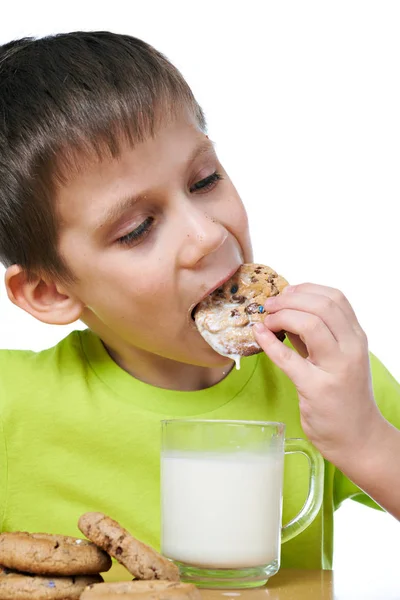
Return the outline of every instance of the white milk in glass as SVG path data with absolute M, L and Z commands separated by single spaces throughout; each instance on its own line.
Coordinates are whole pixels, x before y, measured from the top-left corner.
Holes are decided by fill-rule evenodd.
M 280 556 L 280 535 L 282 504 L 283 457 L 276 454 L 226 453 L 166 452 L 161 457 L 162 485 L 162 551 L 165 556 L 194 566 L 210 568 L 240 568 L 267 565 Z

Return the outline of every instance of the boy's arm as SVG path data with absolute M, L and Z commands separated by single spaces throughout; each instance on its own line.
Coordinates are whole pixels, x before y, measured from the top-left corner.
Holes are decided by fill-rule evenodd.
M 353 482 L 379 505 L 400 521 L 400 432 L 383 418 L 380 429 L 376 431 L 377 438 L 376 445 L 371 444 L 359 455 L 355 454 L 349 458 L 342 470 L 343 475 Z
M 323 456 L 390 513 L 399 518 L 399 490 L 400 484 L 398 431 L 386 421 L 385 417 L 396 427 L 400 427 L 400 393 L 398 384 L 392 379 L 381 392 L 378 384 L 373 389 L 367 340 L 347 299 L 337 290 L 311 284 L 303 284 L 298 286 L 286 288 L 280 295 L 267 301 L 265 308 L 268 313 L 263 325 L 254 325 L 255 334 L 260 345 L 273 362 L 294 382 L 298 392 L 302 426 L 305 433 Z M 285 330 L 297 352 L 280 342 L 272 332 Z M 375 401 L 374 390 L 378 401 L 384 411 L 383 417 Z M 393 416 L 386 412 L 386 403 L 392 410 Z M 389 389 L 391 398 L 387 398 Z
M 346 498 L 351 498 L 366 505 L 378 508 L 377 504 L 392 514 L 400 521 L 400 432 L 396 428 L 400 428 L 400 385 L 378 359 L 371 353 L 370 358 L 374 395 L 379 408 L 384 418 L 382 422 L 382 429 L 377 429 L 377 442 L 366 447 L 362 458 L 355 456 L 348 462 L 345 474 L 337 470 L 335 477 L 335 506 L 339 506 Z M 390 489 L 389 498 L 381 497 L 382 491 Z M 356 479 L 358 486 L 354 485 Z M 375 498 L 375 503 L 371 498 Z

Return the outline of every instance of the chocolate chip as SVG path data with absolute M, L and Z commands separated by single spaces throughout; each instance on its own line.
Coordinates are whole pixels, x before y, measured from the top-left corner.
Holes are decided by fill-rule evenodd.
M 271 296 L 277 296 L 279 293 L 279 291 L 277 287 L 272 283 L 271 288 Z
M 56 542 L 54 548 L 55 549 L 59 548 L 59 544 L 60 543 Z
M 257 283 L 259 281 L 258 278 L 257 278 L 254 276 L 251 277 L 251 282 L 253 283 Z
M 240 295 L 233 295 L 232 298 L 232 302 L 242 304 L 248 299 L 244 296 Z
M 251 303 L 246 307 L 245 312 L 248 314 L 254 314 L 258 312 L 259 310 L 259 304 L 257 303 Z
M 276 276 L 272 274 L 269 274 L 267 279 L 267 283 L 274 283 L 274 281 L 276 278 Z
M 116 556 L 118 556 L 122 554 L 123 550 L 121 546 L 118 546 L 115 551 Z
M 257 267 L 254 272 L 257 274 L 260 274 L 262 270 L 261 267 Z
M 235 309 L 231 311 L 231 317 L 235 317 L 240 315 L 240 313 L 238 309 Z

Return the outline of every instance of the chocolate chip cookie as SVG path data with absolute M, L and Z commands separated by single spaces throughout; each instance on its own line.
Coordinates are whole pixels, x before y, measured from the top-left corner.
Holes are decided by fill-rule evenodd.
M 199 591 L 193 584 L 165 581 L 156 581 L 140 581 L 96 584 L 88 586 L 81 596 L 81 600 L 121 600 L 124 598 L 135 600 L 139 600 L 143 598 L 145 600 L 201 600 L 201 595 Z
M 81 516 L 78 523 L 78 527 L 86 537 L 119 561 L 136 579 L 153 580 L 151 579 L 174 581 L 179 581 L 179 570 L 174 564 L 159 554 L 153 549 L 135 538 L 117 522 L 101 513 L 95 512 L 90 512 Z
M 235 359 L 241 356 L 248 356 L 260 352 L 261 348 L 255 340 L 251 326 L 258 322 L 262 322 L 265 317 L 264 305 L 267 298 L 278 295 L 289 283 L 269 267 L 259 264 L 243 264 L 232 278 L 202 301 L 197 307 L 194 314 L 196 325 L 200 333 L 213 349 L 223 356 L 227 356 Z M 282 340 L 285 336 L 284 332 L 278 332 L 277 337 Z
M 17 573 L 4 568 L 0 570 L 0 596 L 1 600 L 78 600 L 81 594 L 86 587 L 91 584 L 103 581 L 101 575 L 92 575 L 86 576 L 82 575 L 74 577 L 47 577 L 36 575 Z
M 0 534 L 0 564 L 10 569 L 29 573 L 66 576 L 71 575 L 86 575 L 95 574 L 109 570 L 112 564 L 109 556 L 92 542 L 67 536 L 36 533 L 16 532 Z

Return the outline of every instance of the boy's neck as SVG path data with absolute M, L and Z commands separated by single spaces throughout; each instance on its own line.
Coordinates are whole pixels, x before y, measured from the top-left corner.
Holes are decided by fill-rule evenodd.
M 179 391 L 197 391 L 211 387 L 221 381 L 232 369 L 234 364 L 222 367 L 208 368 L 182 363 L 147 353 L 135 347 L 127 347 L 120 349 L 113 348 L 103 340 L 103 344 L 110 356 L 118 366 L 140 381 L 161 388 Z

